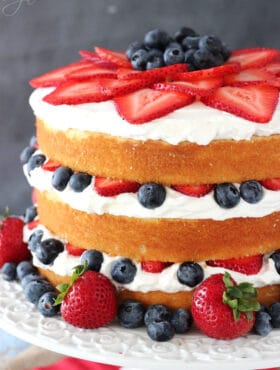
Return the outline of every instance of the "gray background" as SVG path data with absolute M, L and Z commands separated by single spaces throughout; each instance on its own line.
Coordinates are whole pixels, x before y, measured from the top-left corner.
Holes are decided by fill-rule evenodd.
M 116 0 L 0 0 L 0 172 L 0 212 L 7 204 L 13 213 L 22 213 L 30 203 L 30 190 L 25 181 L 18 158 L 21 150 L 26 145 L 34 131 L 34 121 L 32 112 L 28 105 L 28 98 L 31 91 L 28 82 L 31 78 L 49 70 L 77 59 L 79 49 L 91 49 L 94 44 L 114 49 L 125 49 L 129 42 L 143 38 L 145 32 L 154 28 L 162 28 L 173 34 L 180 26 L 186 25 L 191 27 L 201 34 L 215 34 L 233 48 L 256 46 L 280 47 L 280 0 L 274 0 Z

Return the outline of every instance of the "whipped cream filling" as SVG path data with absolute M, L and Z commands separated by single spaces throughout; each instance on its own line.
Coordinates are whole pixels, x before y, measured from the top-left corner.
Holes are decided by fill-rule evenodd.
M 104 260 L 100 272 L 108 277 L 114 283 L 117 288 L 124 288 L 133 291 L 139 291 L 145 293 L 157 290 L 169 293 L 173 293 L 183 291 L 190 291 L 194 289 L 179 282 L 177 278 L 177 272 L 180 264 L 176 262 L 159 273 L 150 273 L 142 270 L 141 263 L 135 263 L 137 270 L 134 280 L 128 284 L 120 284 L 114 281 L 111 276 L 111 272 L 112 266 L 121 256 L 112 257 L 105 253 L 103 253 Z M 273 260 L 269 257 L 272 253 L 263 255 L 263 264 L 261 269 L 256 275 L 247 275 L 223 268 L 209 266 L 204 262 L 199 262 L 204 272 L 204 280 L 213 274 L 220 273 L 229 272 L 234 280 L 238 283 L 244 281 L 252 283 L 256 287 L 261 287 L 280 283 L 280 276 L 277 272 Z M 59 254 L 52 264 L 48 265 L 41 264 L 33 252 L 33 264 L 37 267 L 50 270 L 61 276 L 71 276 L 73 272 L 73 268 L 80 264 L 80 257 L 71 255 L 66 250 Z M 43 225 L 39 225 L 36 229 L 30 230 L 25 225 L 24 232 L 24 241 L 28 242 L 30 236 L 34 231 L 39 229 L 43 231 L 43 240 L 50 238 L 54 238 L 59 239 L 48 230 Z M 65 244 L 65 240 L 60 239 Z
M 75 105 L 52 105 L 42 100 L 44 96 L 51 92 L 53 88 L 35 89 L 30 98 L 30 103 L 35 115 L 54 129 L 59 130 L 75 129 L 80 131 L 97 132 L 119 137 L 143 141 L 150 140 L 161 140 L 174 145 L 187 141 L 202 145 L 206 145 L 215 140 L 225 139 L 242 140 L 248 140 L 255 136 L 268 136 L 280 133 L 280 103 L 277 107 L 270 122 L 265 124 L 255 123 L 226 112 L 211 108 L 198 101 L 192 104 L 174 111 L 162 117 L 143 124 L 131 124 L 126 121 L 118 114 L 113 101 Z
M 105 213 L 117 216 L 122 216 L 142 218 L 197 219 L 205 219 L 222 220 L 240 217 L 263 217 L 277 211 L 280 211 L 280 191 L 274 191 L 263 188 L 263 197 L 258 203 L 252 204 L 248 203 L 242 199 L 236 206 L 230 209 L 225 209 L 219 206 L 214 199 L 213 191 L 200 198 L 185 195 L 166 186 L 166 199 L 160 207 L 153 209 L 144 208 L 139 202 L 136 193 L 124 193 L 110 197 L 101 196 L 94 190 L 94 176 L 91 183 L 84 191 L 79 193 L 72 190 L 69 185 L 62 191 L 57 191 L 52 185 L 52 179 L 53 173 L 38 167 L 28 173 L 27 169 L 27 165 L 23 165 L 24 172 L 30 185 L 41 191 L 47 191 L 54 192 L 60 201 L 67 204 L 74 209 L 88 213 L 94 213 L 100 215 Z M 240 185 L 236 184 L 237 188 Z

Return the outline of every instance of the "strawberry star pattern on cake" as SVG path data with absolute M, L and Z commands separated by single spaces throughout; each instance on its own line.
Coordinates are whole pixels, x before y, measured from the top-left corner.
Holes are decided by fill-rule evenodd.
M 123 327 L 136 327 L 145 323 L 152 339 L 163 341 L 191 326 L 190 310 L 194 291 L 210 277 L 229 273 L 237 285 L 245 280 L 256 288 L 259 302 L 268 306 L 280 301 L 280 161 L 279 157 L 280 131 L 279 89 L 280 85 L 280 51 L 272 48 L 251 48 L 230 51 L 217 37 L 198 34 L 188 27 L 183 27 L 172 36 L 160 29 L 148 31 L 143 40 L 132 42 L 124 53 L 95 46 L 94 51 L 82 50 L 78 61 L 34 78 L 29 82 L 35 89 L 29 100 L 36 117 L 37 139 L 32 138 L 30 145 L 22 151 L 21 160 L 27 180 L 34 189 L 34 203 L 26 217 L 25 238 L 40 274 L 54 286 L 73 283 L 72 270 L 77 265 L 87 266 L 85 270 L 105 275 L 113 285 L 119 307 L 118 318 Z

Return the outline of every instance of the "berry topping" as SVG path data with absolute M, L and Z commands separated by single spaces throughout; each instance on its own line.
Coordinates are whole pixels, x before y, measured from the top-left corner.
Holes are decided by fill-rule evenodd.
M 247 202 L 253 204 L 259 202 L 263 197 L 263 189 L 261 184 L 257 181 L 247 181 L 240 184 L 240 194 L 243 199 Z
M 27 147 L 25 147 L 22 151 L 20 155 L 20 161 L 22 165 L 26 164 L 29 160 L 33 154 L 36 150 L 36 148 L 29 146 Z
M 4 280 L 8 281 L 12 281 L 16 279 L 16 267 L 17 267 L 16 263 L 10 262 L 5 262 L 1 270 L 2 276 Z
M 241 71 L 239 73 L 230 75 L 224 77 L 224 83 L 225 85 L 236 86 L 244 86 L 261 84 L 266 83 L 270 84 L 269 83 L 270 80 L 273 79 L 273 75 L 270 73 L 264 70 L 258 69 L 249 69 Z
M 208 106 L 234 114 L 248 120 L 260 123 L 266 123 L 271 119 L 278 101 L 278 91 L 275 87 L 264 85 L 258 85 L 254 86 L 232 87 L 229 86 L 223 87 L 218 89 L 210 95 L 201 98 L 202 102 Z
M 194 292 L 192 303 L 192 316 L 197 327 L 208 336 L 218 339 L 233 339 L 248 333 L 253 327 L 255 320 L 255 316 L 254 312 L 259 310 L 260 306 L 256 301 L 257 291 L 251 284 L 245 282 L 238 285 L 233 280 L 228 273 L 223 274 L 215 274 L 206 279 Z
M 149 57 L 149 55 L 148 51 L 143 49 L 140 49 L 133 53 L 133 54 L 131 58 L 131 64 L 133 68 L 140 71 L 144 71 L 146 68 Z
M 191 95 L 174 92 L 165 92 L 157 91 L 147 88 L 129 94 L 114 98 L 117 109 L 120 115 L 129 122 L 135 124 L 140 124 L 163 116 L 177 109 L 190 104 L 194 101 L 194 97 Z
M 207 265 L 214 267 L 222 267 L 226 269 L 232 270 L 243 274 L 249 275 L 253 275 L 258 273 L 261 269 L 263 262 L 263 258 L 261 254 L 259 255 L 239 258 L 235 258 L 224 260 L 215 260 L 207 261 Z
M 194 287 L 200 283 L 201 283 L 204 278 L 204 273 L 202 268 L 198 263 L 190 262 L 183 262 L 179 267 L 177 273 L 177 277 L 180 283 L 181 283 L 190 287 Z
M 261 185 L 263 185 L 266 189 L 273 190 L 275 191 L 280 190 L 280 178 L 276 178 L 272 179 L 268 179 L 260 181 Z
M 133 193 L 137 192 L 140 186 L 140 184 L 136 182 L 132 182 L 120 180 L 114 180 L 104 177 L 96 176 L 95 178 L 94 187 L 97 193 L 102 196 L 114 196 L 123 193 L 127 192 L 131 192 Z
M 138 41 L 133 41 L 135 42 L 130 43 L 126 50 L 126 56 L 130 61 L 134 53 L 140 49 L 145 49 L 145 48 L 144 44 Z
M 44 280 L 43 276 L 40 275 L 36 272 L 32 272 L 27 275 L 23 277 L 23 278 L 20 282 L 21 285 L 23 289 L 29 284 L 29 282 L 36 280 Z
M 214 36 L 210 36 L 204 35 L 206 36 L 203 36 L 199 39 L 198 46 L 201 49 L 205 49 L 213 53 L 221 53 L 223 49 L 223 45 L 220 39 Z
M 79 69 L 68 74 L 67 75 L 67 79 L 72 80 L 79 81 L 83 81 L 87 80 L 88 81 L 92 79 L 108 77 L 106 78 L 116 78 L 116 71 L 111 69 L 112 68 L 104 68 L 100 66 L 93 65 L 80 69 Z
M 96 250 L 88 250 L 84 252 L 81 257 L 81 262 L 83 265 L 86 261 L 87 265 L 87 270 L 91 270 L 99 272 L 101 268 L 102 264 L 104 260 L 103 255 L 100 251 Z
M 36 305 L 38 304 L 40 297 L 44 294 L 48 292 L 52 292 L 55 290 L 54 289 L 50 283 L 43 279 L 39 278 L 29 282 L 24 288 L 24 294 L 28 301 Z
M 111 274 L 112 278 L 117 282 L 123 284 L 127 284 L 133 281 L 136 274 L 137 269 L 135 265 L 130 259 L 126 258 L 123 258 L 118 260 L 112 265 Z
M 171 79 L 179 74 L 187 71 L 187 66 L 184 64 L 176 64 L 174 65 L 166 66 L 161 68 L 148 70 L 144 71 L 138 71 L 124 68 L 120 68 L 117 72 L 117 73 L 119 80 L 127 80 L 136 79 L 147 80 L 151 83 L 158 81 Z
M 42 154 L 35 154 L 30 157 L 27 163 L 27 169 L 28 173 L 29 173 L 36 168 L 40 167 L 46 160 L 46 157 Z
M 59 191 L 63 191 L 66 187 L 73 173 L 73 171 L 68 167 L 60 167 L 54 171 L 52 178 L 52 185 L 55 189 Z
M 89 66 L 95 65 L 96 66 L 113 70 L 116 70 L 117 66 L 116 64 L 105 59 L 100 58 L 97 53 L 91 51 L 85 50 L 80 50 L 79 53 L 82 58 L 87 61 L 90 61 L 91 63 Z
M 228 75 L 234 73 L 238 72 L 240 69 L 240 67 L 238 63 L 230 63 L 232 64 L 227 64 L 212 68 L 195 71 L 188 72 L 178 73 L 176 77 L 176 80 L 187 81 L 202 80 L 214 77 L 223 77 Z
M 159 29 L 155 29 L 147 32 L 144 37 L 144 44 L 147 48 L 152 49 L 154 48 L 163 50 L 167 46 L 170 41 L 170 37 L 166 31 Z
M 85 251 L 85 249 L 77 247 L 69 243 L 66 243 L 65 246 L 66 251 L 71 255 L 77 256 L 81 256 Z
M 278 274 L 280 275 L 280 251 L 277 251 L 273 253 L 270 257 L 274 262 L 275 268 Z
M 253 327 L 253 331 L 257 334 L 263 336 L 265 336 L 269 334 L 272 329 L 271 318 L 271 317 L 268 312 L 258 311 L 255 315 L 255 322 Z
M 53 160 L 49 159 L 42 165 L 42 169 L 48 171 L 53 172 L 60 167 L 62 167 L 60 166 L 62 165 L 57 162 Z
M 35 230 L 30 236 L 28 242 L 28 249 L 29 249 L 33 252 L 35 252 L 37 248 L 40 244 L 43 237 L 43 231 L 41 230 Z
M 159 273 L 164 270 L 164 269 L 170 265 L 171 264 L 167 262 L 155 261 L 142 261 L 141 264 L 142 271 L 143 270 L 150 273 Z
M 108 79 L 104 78 L 100 81 L 101 88 L 103 93 L 109 96 L 114 97 L 125 94 L 130 93 L 143 88 L 150 85 L 151 83 L 148 79 L 144 79 L 138 78 L 137 74 L 135 79 L 125 80 Z
M 215 185 L 210 184 L 192 185 L 180 184 L 178 185 L 173 185 L 172 188 L 177 191 L 186 195 L 196 197 L 201 197 L 207 194 L 213 190 L 214 186 Z
M 37 219 L 38 220 L 34 220 L 28 223 L 27 226 L 29 230 L 32 230 L 36 228 L 39 224 L 39 220 Z
M 182 27 L 177 31 L 175 32 L 174 37 L 175 41 L 179 43 L 183 43 L 181 42 L 187 37 L 193 37 L 197 36 L 197 33 L 192 29 L 188 27 Z
M 175 330 L 175 333 L 180 334 L 186 333 L 191 328 L 193 320 L 190 311 L 187 310 L 182 308 L 179 308 L 173 312 L 171 319 L 171 323 Z
M 271 304 L 268 309 L 268 312 L 271 317 L 271 323 L 274 328 L 280 328 L 280 302 L 276 302 L 276 303 Z
M 121 326 L 132 329 L 132 328 L 136 328 L 140 327 L 144 325 L 144 317 L 146 309 L 145 308 L 140 302 L 135 301 L 131 300 L 128 300 L 124 302 L 119 306 L 117 316 Z
M 166 321 L 157 322 L 155 321 L 147 325 L 147 333 L 152 340 L 161 342 L 165 341 L 169 341 L 174 336 L 175 332 L 174 328 L 173 327 L 170 322 Z
M 165 200 L 166 196 L 166 191 L 165 187 L 159 184 L 155 183 L 146 183 L 141 186 L 138 191 L 137 195 L 139 203 L 144 207 L 149 209 L 153 209 L 161 206 Z
M 164 305 L 160 304 L 155 304 L 150 306 L 149 306 L 145 314 L 144 319 L 145 325 L 148 325 L 154 322 L 170 321 L 172 316 L 172 313 L 168 307 Z
M 22 280 L 25 276 L 30 274 L 31 273 L 36 273 L 37 271 L 37 270 L 32 264 L 30 261 L 23 261 L 18 264 L 16 269 L 17 277 L 20 280 Z
M 95 47 L 95 50 L 97 54 L 99 57 L 115 64 L 120 67 L 130 68 L 130 64 L 126 57 L 124 53 L 115 51 L 111 51 L 111 50 L 99 47 Z
M 164 52 L 163 57 L 164 62 L 167 66 L 176 64 L 183 63 L 185 59 L 185 56 L 182 47 L 178 44 L 172 44 L 166 48 Z
M 273 62 L 275 63 L 271 63 L 265 66 L 263 69 L 264 70 L 276 76 L 279 76 L 280 74 L 280 62 Z
M 46 317 L 52 317 L 58 315 L 60 311 L 60 305 L 54 305 L 55 302 L 57 298 L 57 294 L 54 292 L 45 292 L 40 298 L 38 302 L 38 309 L 41 314 Z
M 228 61 L 230 63 L 239 63 L 242 69 L 257 68 L 265 66 L 270 63 L 276 61 L 280 60 L 280 51 L 276 49 L 268 48 L 249 48 L 247 49 L 242 49 L 233 51 Z
M 64 248 L 64 247 L 63 243 L 59 240 L 51 238 L 50 238 L 43 241 L 39 244 L 36 247 L 35 252 L 36 256 L 40 262 L 47 265 L 52 263 L 55 260 L 59 253 L 63 252 Z
M 24 218 L 24 222 L 26 223 L 29 223 L 35 219 L 36 216 L 37 218 L 37 207 L 33 205 L 29 207 L 25 210 Z
M 81 192 L 87 188 L 90 185 L 92 178 L 93 177 L 85 173 L 75 173 L 70 177 L 69 184 L 70 188 L 74 191 L 77 192 Z
M 221 183 L 216 186 L 214 190 L 214 198 L 217 203 L 220 207 L 228 209 L 234 207 L 239 203 L 240 199 L 240 194 L 238 190 L 234 184 L 230 183 Z

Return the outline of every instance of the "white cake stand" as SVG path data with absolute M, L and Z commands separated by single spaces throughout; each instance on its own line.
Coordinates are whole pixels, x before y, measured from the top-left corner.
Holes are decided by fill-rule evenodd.
M 184 369 L 200 369 L 211 370 L 224 369 L 229 370 L 238 368 L 244 370 L 280 366 L 280 330 L 274 330 L 266 337 L 251 335 L 229 341 L 224 341 L 211 339 L 195 331 L 181 336 L 177 335 L 171 341 L 162 343 L 151 341 L 143 329 L 131 330 L 122 328 L 117 324 L 93 330 L 78 329 L 68 324 L 60 318 L 44 318 L 33 305 L 26 301 L 21 288 L 19 284 L 7 282 L 0 278 L 0 327 L 10 333 L 37 346 L 69 356 L 104 363 L 135 368 L 168 370 L 173 369 L 179 370 Z

